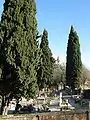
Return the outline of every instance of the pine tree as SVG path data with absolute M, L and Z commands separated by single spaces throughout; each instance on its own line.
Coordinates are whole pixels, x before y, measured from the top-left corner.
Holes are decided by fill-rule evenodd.
M 73 26 L 71 26 L 71 28 L 68 41 L 67 52 L 67 56 L 66 71 L 66 84 L 70 87 L 71 87 L 72 90 L 75 90 L 75 88 L 80 88 L 81 78 L 82 66 L 81 57 L 80 46 L 79 42 L 79 38 L 76 32 L 76 30 L 75 32 Z
M 42 88 L 50 86 L 52 78 L 54 65 L 55 61 L 53 57 L 52 58 L 52 53 L 49 47 L 48 37 L 48 33 L 47 30 L 44 30 L 43 33 L 41 40 L 40 47 L 42 53 L 41 56 L 41 62 L 38 72 L 37 76 L 38 78 L 38 83 L 39 89 L 43 89 Z
M 1 88 L 0 89 L 2 97 L 2 105 L 1 114 L 5 114 L 8 112 L 4 109 L 7 105 L 8 108 L 8 105 L 11 99 L 14 98 L 18 99 L 22 96 L 28 99 L 31 97 L 32 98 L 36 95 L 37 91 L 37 86 L 36 69 L 38 65 L 37 60 L 38 62 L 38 43 L 36 39 L 37 37 L 37 23 L 35 15 L 36 15 L 36 5 L 34 0 L 5 0 L 4 7 L 4 9 L 2 15 L 0 26 L 0 67 L 1 79 L 0 84 Z

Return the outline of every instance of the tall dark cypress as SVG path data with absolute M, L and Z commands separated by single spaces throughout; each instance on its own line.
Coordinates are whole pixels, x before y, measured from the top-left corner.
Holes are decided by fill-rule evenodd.
M 55 61 L 53 57 L 52 58 L 52 53 L 50 48 L 49 47 L 48 34 L 47 30 L 44 29 L 43 34 L 41 39 L 40 48 L 42 53 L 41 56 L 41 62 L 40 67 L 38 71 L 38 76 L 37 74 L 38 78 L 38 83 L 39 89 L 41 89 L 45 87 L 49 87 L 52 81 L 51 82 L 53 73 L 54 65 Z
M 67 51 L 67 55 L 66 68 L 66 84 L 70 87 L 71 87 L 72 90 L 75 90 L 75 88 L 80 88 L 81 78 L 82 66 L 81 57 L 80 46 L 79 42 L 79 38 L 76 32 L 76 30 L 75 32 L 73 26 L 71 26 L 71 28 L 68 41 Z
M 33 98 L 36 94 L 37 89 L 37 85 L 36 70 L 38 58 L 38 46 L 36 38 L 37 38 L 37 29 L 36 12 L 36 5 L 34 0 L 5 0 L 4 7 L 4 9 L 2 15 L 0 26 L 0 74 L 1 78 L 0 85 L 1 86 L 0 89 L 2 97 L 2 105 L 1 114 L 7 114 L 7 113 L 6 109 L 3 109 L 7 106 L 8 108 L 8 105 L 11 99 L 14 98 L 18 99 L 22 96 L 29 99 L 29 98 Z

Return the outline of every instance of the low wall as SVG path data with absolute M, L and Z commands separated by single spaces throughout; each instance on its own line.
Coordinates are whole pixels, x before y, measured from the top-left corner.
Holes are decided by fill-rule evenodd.
M 57 113 L 54 112 L 52 113 L 45 113 L 37 114 L 29 115 L 15 116 L 10 116 L 2 117 L 3 120 L 89 120 L 89 114 L 85 112 L 86 113 L 74 113 L 62 112 L 64 113 L 56 112 Z

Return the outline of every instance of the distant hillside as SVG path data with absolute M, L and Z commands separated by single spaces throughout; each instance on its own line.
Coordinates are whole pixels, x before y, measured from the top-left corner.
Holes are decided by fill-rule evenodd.
M 82 74 L 83 86 L 85 89 L 90 88 L 90 70 L 83 65 L 83 73 Z

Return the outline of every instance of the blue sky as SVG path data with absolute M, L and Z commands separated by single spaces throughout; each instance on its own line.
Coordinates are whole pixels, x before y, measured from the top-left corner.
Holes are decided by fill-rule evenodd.
M 60 61 L 63 62 L 65 62 L 66 56 L 66 50 L 68 38 L 68 35 L 70 30 L 70 26 L 73 25 L 79 36 L 80 40 L 81 49 L 82 57 L 82 61 L 89 69 L 90 67 L 90 31 L 90 0 L 36 0 L 37 6 L 37 14 L 38 28 L 41 34 L 44 28 L 47 29 L 49 36 L 49 41 L 50 47 L 52 51 L 55 58 L 58 56 L 60 57 Z M 3 7 L 4 0 L 0 0 L 0 15 Z

